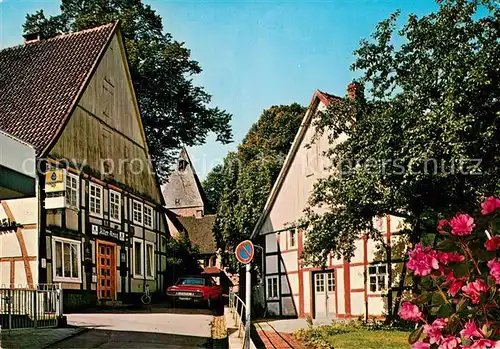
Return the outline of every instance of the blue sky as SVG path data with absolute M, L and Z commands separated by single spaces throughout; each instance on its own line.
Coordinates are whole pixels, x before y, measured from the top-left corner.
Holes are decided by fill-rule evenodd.
M 338 95 L 344 95 L 346 86 L 356 76 L 348 69 L 354 58 L 352 53 L 358 46 L 360 39 L 368 37 L 373 31 L 376 24 L 397 9 L 401 9 L 404 18 L 410 13 L 422 15 L 437 9 L 433 0 L 342 0 L 320 1 L 193 1 L 144 0 L 162 16 L 165 30 L 173 35 L 174 39 L 185 42 L 187 47 L 191 49 L 193 58 L 199 61 L 204 71 L 194 80 L 213 95 L 213 104 L 233 114 L 234 143 L 225 146 L 215 142 L 215 137 L 210 137 L 205 145 L 188 149 L 202 180 L 212 167 L 221 161 L 228 151 L 234 150 L 251 126 L 258 118 L 263 110 L 271 106 L 296 102 L 306 106 L 316 89 Z M 0 0 L 0 48 L 22 43 L 22 25 L 25 15 L 41 8 L 48 14 L 58 13 L 60 0 Z

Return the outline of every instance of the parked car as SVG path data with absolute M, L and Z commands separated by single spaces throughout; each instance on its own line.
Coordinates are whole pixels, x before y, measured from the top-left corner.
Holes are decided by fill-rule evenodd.
M 223 291 L 222 287 L 214 282 L 212 278 L 200 276 L 186 276 L 179 278 L 176 284 L 168 288 L 166 292 L 167 298 L 172 301 L 172 303 L 184 302 L 191 303 L 204 303 L 210 308 L 215 301 L 219 301 L 221 299 Z

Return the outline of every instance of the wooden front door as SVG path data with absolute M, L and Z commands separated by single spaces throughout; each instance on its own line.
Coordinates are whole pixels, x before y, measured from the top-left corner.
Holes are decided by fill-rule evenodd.
M 97 242 L 97 255 L 98 283 L 97 287 L 98 297 L 99 300 L 110 300 L 112 301 L 116 299 L 116 258 L 115 256 L 116 244 L 99 240 Z

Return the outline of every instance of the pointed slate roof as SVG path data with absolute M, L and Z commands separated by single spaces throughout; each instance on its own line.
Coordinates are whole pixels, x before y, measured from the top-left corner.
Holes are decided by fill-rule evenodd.
M 167 182 L 162 187 L 162 192 L 166 205 L 166 209 L 172 209 L 190 207 L 204 206 L 204 193 L 202 187 L 187 151 L 183 146 L 178 158 L 178 165 L 175 170 L 170 175 Z M 179 167 L 179 162 L 183 162 L 185 167 Z
M 0 128 L 18 138 L 34 146 L 38 155 L 44 154 L 57 139 L 92 74 L 117 27 L 117 22 L 95 28 L 9 48 L 0 51 Z

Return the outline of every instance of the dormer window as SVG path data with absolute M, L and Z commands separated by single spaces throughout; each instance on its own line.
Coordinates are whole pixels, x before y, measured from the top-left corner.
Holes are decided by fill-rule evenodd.
M 179 159 L 178 164 L 178 171 L 183 171 L 187 168 L 188 162 L 184 159 Z

